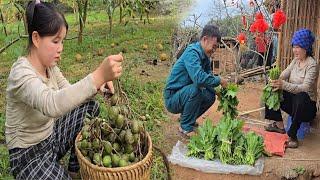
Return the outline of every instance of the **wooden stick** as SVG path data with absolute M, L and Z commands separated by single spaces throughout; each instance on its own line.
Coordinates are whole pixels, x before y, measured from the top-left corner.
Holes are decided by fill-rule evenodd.
M 262 68 L 263 67 L 259 66 L 257 67 L 252 68 L 248 69 L 245 69 L 241 71 L 240 72 L 240 73 L 244 73 L 250 71 Z
M 269 123 L 258 120 L 244 117 L 239 118 L 242 119 L 252 121 L 258 123 L 262 123 L 266 125 L 270 124 Z
M 265 69 L 261 68 L 259 69 L 258 69 L 251 71 L 241 74 L 242 75 L 246 75 L 255 73 L 259 72 L 263 72 L 264 70 Z
M 239 116 L 240 116 L 248 114 L 255 112 L 260 111 L 265 109 L 265 107 L 261 107 L 261 108 L 256 109 L 243 112 L 239 113 L 238 117 Z
M 265 126 L 265 124 L 261 123 L 252 122 L 246 121 L 244 122 L 247 124 L 258 125 Z
M 257 75 L 264 74 L 264 71 L 258 71 L 260 72 L 255 72 L 251 74 L 247 74 L 244 76 L 242 76 L 243 78 L 252 77 Z
M 244 74 L 255 71 L 263 69 L 262 67 L 256 67 L 258 68 L 254 68 L 246 70 L 240 71 L 240 74 Z

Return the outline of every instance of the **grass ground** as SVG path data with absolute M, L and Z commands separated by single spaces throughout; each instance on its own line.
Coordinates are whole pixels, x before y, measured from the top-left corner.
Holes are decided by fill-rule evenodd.
M 153 74 L 151 78 L 141 78 L 138 72 L 142 69 L 152 70 L 146 62 L 155 59 L 159 59 L 159 54 L 163 52 L 170 54 L 171 33 L 175 25 L 175 19 L 168 16 L 159 16 L 156 18 L 151 18 L 151 24 L 145 24 L 138 20 L 132 20 L 125 26 L 121 24 L 115 18 L 113 32 L 108 34 L 108 24 L 105 11 L 90 11 L 88 17 L 83 44 L 77 44 L 77 39 L 64 41 L 64 51 L 59 66 L 62 71 L 68 80 L 73 83 L 81 79 L 94 70 L 97 66 L 107 55 L 119 53 L 121 51 L 125 51 L 125 67 L 124 74 L 121 80 L 123 88 L 128 94 L 132 108 L 140 114 L 147 117 L 145 124 L 152 137 L 153 143 L 161 145 L 164 140 L 161 129 L 161 123 L 167 119 L 164 110 L 162 98 L 162 91 L 166 76 L 159 74 Z M 5 145 L 4 133 L 5 113 L 5 96 L 6 82 L 11 66 L 18 57 L 25 54 L 25 50 L 27 39 L 22 39 L 9 48 L 3 53 L 0 54 L 0 149 L 0 179 L 5 179 L 12 178 L 9 173 L 8 151 Z M 155 155 L 151 178 L 154 179 L 166 179 L 164 166 L 160 155 Z M 13 38 L 17 36 L 18 26 L 23 27 L 18 23 L 11 23 L 6 26 L 12 34 L 6 38 L 0 29 L 0 48 L 7 43 Z M 69 28 L 68 37 L 73 37 L 77 35 L 77 25 L 76 14 L 68 14 L 66 17 L 69 24 Z M 156 48 L 158 43 L 162 44 L 164 48 L 161 52 Z M 80 54 L 83 58 L 78 61 L 75 58 L 76 54 Z M 147 50 L 142 50 L 143 43 L 149 46 Z M 99 50 L 103 52 L 101 57 L 97 54 Z M 99 101 L 103 102 L 101 97 L 97 97 Z M 101 114 L 105 113 L 103 106 Z M 111 47 L 112 42 L 117 46 Z M 163 70 L 168 71 L 166 66 Z

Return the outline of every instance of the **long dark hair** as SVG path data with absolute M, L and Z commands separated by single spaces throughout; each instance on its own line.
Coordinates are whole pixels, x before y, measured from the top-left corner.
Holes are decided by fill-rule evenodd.
M 29 2 L 27 6 L 26 13 L 28 29 L 29 40 L 28 43 L 28 51 L 30 51 L 30 49 L 33 45 L 32 39 L 32 35 L 33 31 L 37 31 L 41 37 L 49 36 L 53 36 L 54 35 L 60 31 L 61 27 L 65 26 L 68 31 L 68 25 L 65 19 L 64 15 L 57 10 L 52 3 L 44 2 L 42 2 L 38 3 L 34 0 Z

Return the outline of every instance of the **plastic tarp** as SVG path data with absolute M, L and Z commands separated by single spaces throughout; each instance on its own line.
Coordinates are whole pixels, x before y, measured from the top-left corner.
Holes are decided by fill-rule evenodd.
M 255 164 L 254 166 L 244 165 L 230 165 L 221 163 L 219 160 L 209 161 L 210 160 L 199 159 L 191 157 L 186 156 L 187 152 L 187 146 L 181 142 L 179 140 L 176 145 L 173 147 L 172 152 L 173 153 L 168 156 L 168 160 L 173 164 L 179 165 L 179 166 L 191 168 L 193 169 L 207 173 L 216 173 L 227 174 L 231 173 L 238 174 L 259 175 L 263 174 L 264 163 L 264 159 L 262 158 L 258 159 Z

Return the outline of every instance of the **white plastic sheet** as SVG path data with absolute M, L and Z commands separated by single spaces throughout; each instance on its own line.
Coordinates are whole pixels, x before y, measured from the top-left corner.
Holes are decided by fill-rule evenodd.
M 179 141 L 178 141 L 176 145 L 173 147 L 172 152 L 173 153 L 168 156 L 168 159 L 171 163 L 190 168 L 207 173 L 216 173 L 227 174 L 231 173 L 238 174 L 259 175 L 263 174 L 264 163 L 264 159 L 262 158 L 258 159 L 255 164 L 254 166 L 244 165 L 230 165 L 221 163 L 219 160 L 210 161 L 186 156 L 187 152 L 187 148 L 186 145 Z

